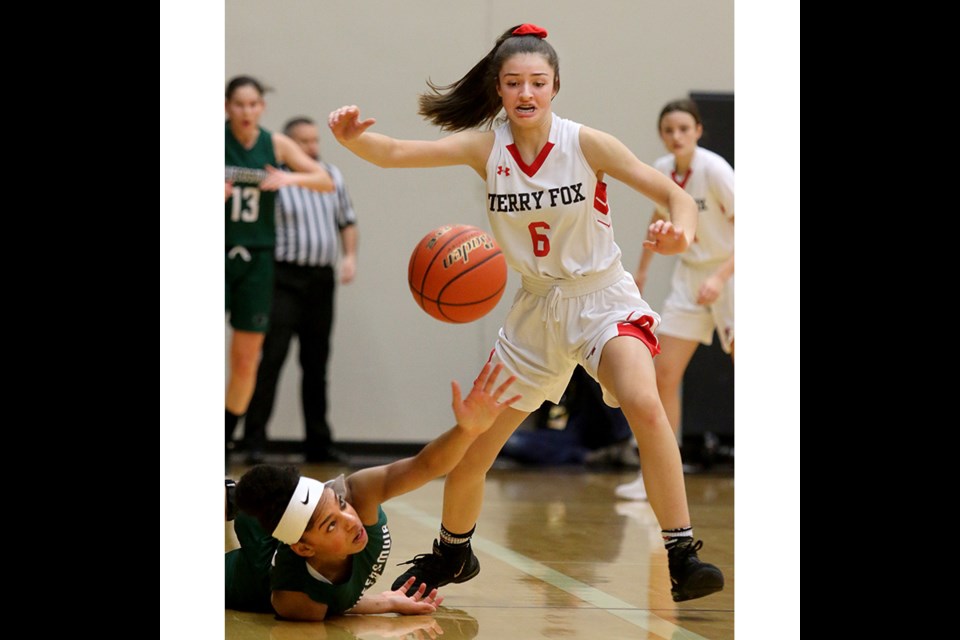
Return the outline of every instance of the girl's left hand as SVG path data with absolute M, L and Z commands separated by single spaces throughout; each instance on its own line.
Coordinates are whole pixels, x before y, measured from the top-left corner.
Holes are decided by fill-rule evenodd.
M 356 105 L 348 105 L 335 110 L 330 113 L 328 117 L 328 125 L 335 138 L 342 144 L 355 140 L 377 121 L 373 118 L 369 118 L 361 121 L 359 118 L 360 111 Z
M 709 305 L 716 301 L 720 294 L 724 286 L 724 282 L 717 275 L 710 275 L 699 288 L 698 295 L 696 302 L 700 305 Z
M 265 191 L 275 191 L 284 186 L 293 184 L 292 174 L 288 172 L 278 169 L 270 165 L 264 165 L 268 175 L 261 182 L 259 186 L 260 190 Z
M 444 598 L 439 594 L 437 589 L 433 589 L 429 594 L 425 594 L 426 584 L 422 583 L 418 589 L 411 595 L 406 595 L 407 590 L 411 588 L 416 581 L 416 577 L 410 577 L 398 590 L 385 592 L 383 596 L 392 603 L 391 611 L 407 615 L 424 614 L 434 613 L 441 604 Z
M 663 255 L 669 255 L 683 253 L 688 247 L 688 243 L 682 227 L 666 220 L 655 220 L 648 228 L 647 240 L 644 241 L 643 246 Z

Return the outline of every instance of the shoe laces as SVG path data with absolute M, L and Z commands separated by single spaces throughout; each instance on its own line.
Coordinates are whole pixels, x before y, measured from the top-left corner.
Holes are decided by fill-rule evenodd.
M 703 544 L 702 540 L 696 540 L 695 542 L 685 543 L 678 543 L 669 550 L 669 555 L 672 559 L 681 560 L 693 555 L 702 548 Z
M 398 563 L 397 566 L 412 564 L 416 566 L 432 564 L 440 560 L 440 556 L 433 553 L 423 553 L 421 554 L 417 554 L 413 559 Z

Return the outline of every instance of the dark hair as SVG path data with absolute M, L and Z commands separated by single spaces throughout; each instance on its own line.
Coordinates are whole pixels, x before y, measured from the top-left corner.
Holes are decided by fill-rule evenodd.
M 449 85 L 437 85 L 428 80 L 431 91 L 419 96 L 419 114 L 444 130 L 459 131 L 482 126 L 490 126 L 502 108 L 502 102 L 496 90 L 499 72 L 506 60 L 517 53 L 540 53 L 547 59 L 555 74 L 554 89 L 559 92 L 559 60 L 555 49 L 544 39 L 536 35 L 513 35 L 513 31 L 522 25 L 518 25 L 506 30 L 497 40 L 490 52 L 459 80 Z
M 306 116 L 298 116 L 290 119 L 286 122 L 283 128 L 284 133 L 289 136 L 294 128 L 301 125 L 315 125 L 314 120 Z
M 689 113 L 694 119 L 696 124 L 701 125 L 702 123 L 699 110 L 695 102 L 687 98 L 672 101 L 666 104 L 661 111 L 657 123 L 658 131 L 663 117 L 669 113 L 679 111 Z
M 269 90 L 262 85 L 258 80 L 250 76 L 245 75 L 241 75 L 233 78 L 229 81 L 226 87 L 225 97 L 229 101 L 236 90 L 244 86 L 251 86 L 262 96 Z
M 296 467 L 261 464 L 253 467 L 242 476 L 236 487 L 236 501 L 239 509 L 256 518 L 266 533 L 270 536 L 279 523 L 299 482 L 300 474 Z

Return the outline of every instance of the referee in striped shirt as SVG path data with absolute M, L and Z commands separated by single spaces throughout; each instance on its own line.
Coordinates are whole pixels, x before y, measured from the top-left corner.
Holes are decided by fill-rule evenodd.
M 356 272 L 357 234 L 355 213 L 340 170 L 329 163 L 320 162 L 333 178 L 335 186 L 334 192 L 321 193 L 295 186 L 281 188 L 277 200 L 274 292 L 269 327 L 264 340 L 254 393 L 244 420 L 244 440 L 248 464 L 262 462 L 268 422 L 273 409 L 278 379 L 294 335 L 298 336 L 301 373 L 301 395 L 306 437 L 304 451 L 307 462 L 343 461 L 342 454 L 333 447 L 333 437 L 327 418 L 327 368 L 334 314 L 335 270 L 339 259 L 339 278 L 341 285 L 353 281 Z M 319 161 L 319 130 L 314 121 L 306 117 L 295 117 L 285 124 L 284 133 L 295 141 L 312 158 Z

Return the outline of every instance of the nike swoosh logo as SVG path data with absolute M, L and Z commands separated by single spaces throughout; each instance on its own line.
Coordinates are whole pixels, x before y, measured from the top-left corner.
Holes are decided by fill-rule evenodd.
M 307 505 L 309 501 L 309 495 L 310 491 L 308 487 L 308 489 L 305 498 L 302 502 L 302 504 Z
M 465 560 L 458 571 L 452 577 L 456 578 L 460 576 L 465 568 L 466 560 Z

